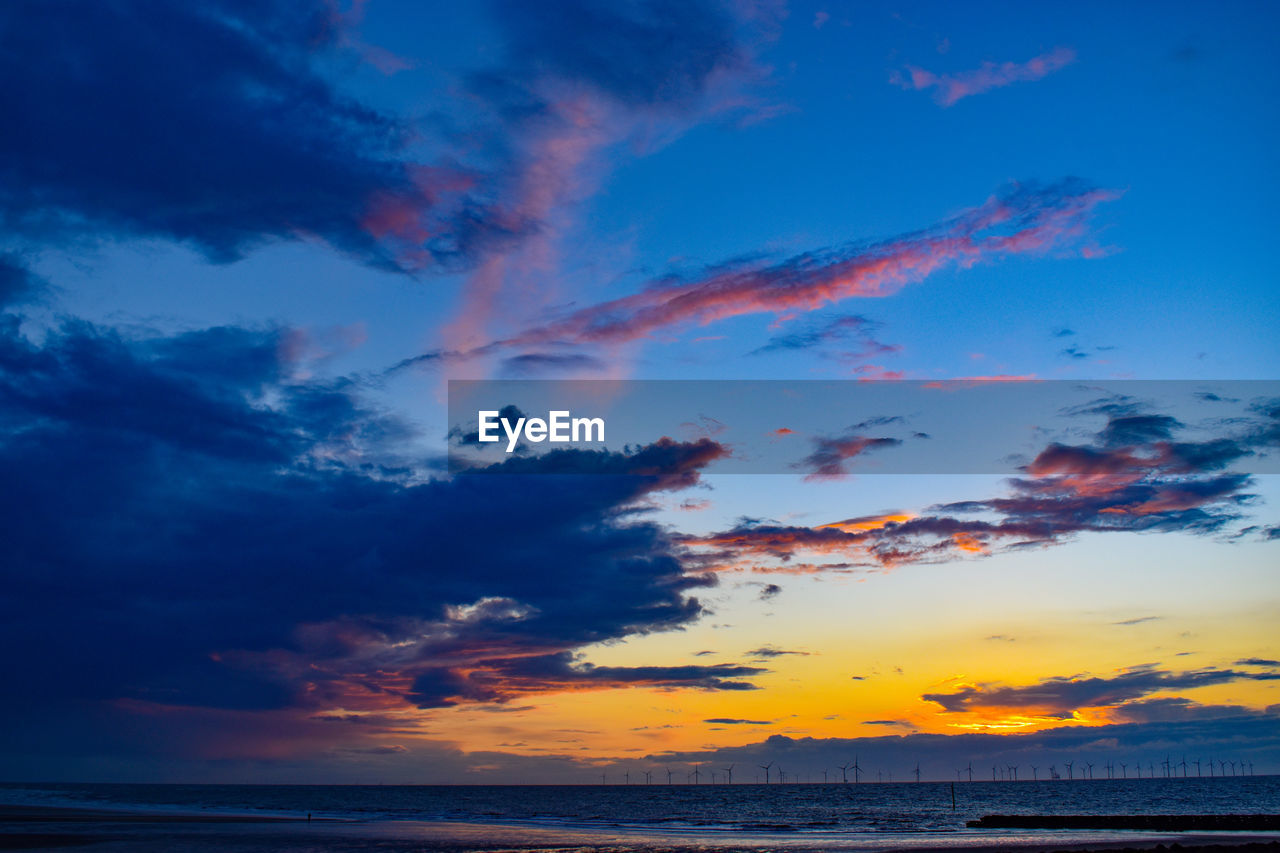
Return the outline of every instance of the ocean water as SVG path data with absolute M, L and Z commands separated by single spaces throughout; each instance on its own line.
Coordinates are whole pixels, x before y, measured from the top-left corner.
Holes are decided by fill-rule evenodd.
M 156 812 L 328 818 L 335 822 L 309 824 L 310 833 L 263 824 L 234 840 L 225 825 L 215 830 L 223 841 L 207 849 L 366 849 L 365 844 L 382 849 L 803 849 L 900 850 L 1046 844 L 1058 847 L 1151 838 L 1186 840 L 1194 834 L 1107 831 L 968 830 L 965 821 L 991 814 L 1280 814 L 1280 776 L 1014 782 L 807 784 L 524 786 L 364 786 L 20 784 L 0 785 L 0 803 Z M 132 849 L 200 849 L 212 831 L 169 827 L 187 840 L 172 847 L 143 845 L 143 830 L 135 828 Z M 240 843 L 250 836 L 270 839 L 258 848 Z

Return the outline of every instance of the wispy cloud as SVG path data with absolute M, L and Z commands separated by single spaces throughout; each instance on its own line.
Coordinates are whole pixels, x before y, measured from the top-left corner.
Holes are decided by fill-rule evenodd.
M 943 107 L 950 107 L 962 99 L 1019 82 L 1035 81 L 1074 62 L 1076 58 L 1075 51 L 1068 47 L 1060 47 L 1022 63 L 1010 62 L 984 62 L 980 68 L 947 74 L 937 74 L 915 66 L 906 66 L 905 71 L 895 71 L 890 77 L 891 82 L 906 89 L 921 90 L 935 89 L 934 100 Z
M 1118 198 L 1118 192 L 1092 187 L 1075 178 L 1051 184 L 1027 183 L 1010 185 L 982 204 L 933 227 L 875 243 L 859 243 L 805 253 L 776 262 L 745 261 L 726 264 L 689 277 L 672 276 L 654 281 L 635 294 L 585 307 L 503 339 L 467 349 L 428 353 L 406 361 L 398 367 L 485 356 L 514 349 L 547 352 L 550 347 L 614 346 L 743 315 L 770 314 L 784 320 L 854 298 L 881 298 L 948 268 L 965 268 L 1011 256 L 1073 250 L 1088 238 L 1088 222 L 1097 205 Z M 826 326 L 773 340 L 763 350 L 809 346 L 867 328 L 866 321 L 839 317 Z M 892 349 L 869 343 L 877 352 Z
M 1183 690 L 1245 680 L 1280 681 L 1280 672 L 1273 670 L 1261 672 L 1209 668 L 1180 672 L 1175 672 L 1148 665 L 1131 668 L 1113 676 L 1082 675 L 1048 678 L 1031 684 L 1015 686 L 991 684 L 968 685 L 949 693 L 927 693 L 920 698 L 940 705 L 946 712 L 959 713 L 996 711 L 1024 713 L 1055 717 L 1069 718 L 1082 709 L 1116 706 L 1160 691 Z

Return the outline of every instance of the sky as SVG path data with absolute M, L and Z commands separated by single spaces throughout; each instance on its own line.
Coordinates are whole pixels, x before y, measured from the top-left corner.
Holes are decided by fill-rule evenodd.
M 961 767 L 1136 765 L 1229 761 L 1280 773 L 1280 472 L 1280 295 L 1275 258 L 1280 12 L 1269 3 L 987 4 L 660 0 L 442 3 L 395 0 L 205 0 L 184 4 L 20 0 L 0 8 L 0 553 L 0 778 L 9 780 L 398 783 L 597 783 L 707 767 L 774 765 L 812 781 L 856 760 L 866 777 L 951 779 Z M 617 412 L 604 444 L 484 455 L 449 405 L 454 380 L 476 380 L 497 409 L 588 389 Z

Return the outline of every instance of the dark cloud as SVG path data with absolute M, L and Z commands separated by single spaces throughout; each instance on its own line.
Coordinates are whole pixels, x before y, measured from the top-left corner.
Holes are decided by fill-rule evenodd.
M 735 690 L 748 688 L 756 667 L 596 667 L 573 656 L 583 645 L 682 626 L 704 612 L 693 593 L 714 579 L 687 573 L 665 529 L 638 519 L 629 507 L 653 491 L 695 484 L 702 464 L 725 451 L 710 440 L 685 444 L 668 440 L 625 453 L 561 454 L 546 464 L 597 476 L 545 476 L 532 461 L 509 460 L 509 475 L 434 479 L 406 450 L 417 438 L 409 427 L 367 405 L 349 382 L 296 379 L 287 330 L 225 327 L 173 335 L 132 336 L 76 321 L 48 331 L 38 343 L 20 334 L 17 316 L 0 316 L 0 538 L 5 542 L 0 616 L 0 678 L 22 687 L 4 709 L 9 716 L 97 701 L 154 703 L 191 708 L 380 711 L 409 703 L 498 699 L 550 690 L 646 685 Z
M 326 58 L 340 51 L 342 22 L 322 4 L 291 0 L 249 4 L 229 0 L 192 4 L 57 1 L 6 3 L 0 13 L 0 112 L 12 118 L 0 142 L 0 218 L 11 235 L 38 241 L 59 241 L 83 235 L 161 237 L 187 243 L 216 261 L 230 260 L 265 242 L 315 237 L 377 266 L 397 264 L 376 239 L 378 209 L 427 207 L 435 179 L 401 159 L 408 128 L 338 92 L 317 69 Z
M 1170 440 L 1175 432 L 1184 425 L 1171 416 L 1147 414 L 1135 414 L 1111 417 L 1098 438 L 1105 447 L 1121 447 Z
M 1157 691 L 1182 690 L 1243 680 L 1280 680 L 1280 671 L 1259 672 L 1206 668 L 1178 673 L 1148 665 L 1129 669 L 1110 677 L 1081 675 L 1046 679 L 1026 686 L 970 685 L 949 693 L 925 693 L 921 699 L 937 703 L 946 711 L 956 713 L 995 709 L 1014 710 L 1067 718 L 1079 709 L 1117 705 L 1146 696 Z
M 860 315 L 840 315 L 818 322 L 810 323 L 800 330 L 774 336 L 765 344 L 749 353 L 755 355 L 783 351 L 794 351 L 822 348 L 822 356 L 848 362 L 898 352 L 900 347 L 879 342 L 873 336 L 881 325 Z
M 1248 658 L 1235 661 L 1236 666 L 1270 667 L 1280 668 L 1280 660 L 1261 658 Z
M 448 440 L 457 446 L 465 446 L 483 449 L 487 446 L 479 441 L 479 424 L 474 422 L 465 427 L 457 425 L 453 426 L 447 433 Z M 506 420 L 513 424 L 528 417 L 526 413 L 513 404 L 507 404 L 498 410 L 498 420 Z M 525 442 L 516 445 L 513 452 L 524 453 L 529 452 L 529 447 Z
M 748 657 L 757 658 L 773 658 L 790 655 L 799 656 L 807 656 L 809 652 L 780 649 L 771 645 L 765 645 L 749 651 L 745 653 Z
M 590 0 L 558 0 L 533 7 L 518 0 L 494 0 L 495 17 L 509 36 L 510 67 L 506 73 L 526 78 L 547 77 L 584 82 L 622 102 L 637 106 L 667 103 L 685 103 L 702 95 L 714 74 L 743 70 L 750 60 L 735 35 L 736 23 L 727 8 L 711 2 L 677 2 L 673 0 L 637 0 L 612 4 Z
M 813 452 L 795 465 L 797 469 L 807 471 L 805 480 L 824 479 L 838 479 L 849 475 L 848 466 L 850 462 L 865 454 L 879 449 L 901 445 L 901 439 L 886 437 L 872 437 L 853 433 L 838 437 L 816 437 L 812 439 L 814 446 Z
M 712 718 L 703 720 L 704 723 L 727 725 L 772 725 L 774 721 L 764 720 L 756 720 L 720 717 L 722 718 Z
M 724 691 L 755 690 L 755 685 L 739 679 L 765 672 L 759 667 L 726 664 L 706 665 L 614 667 L 597 666 L 577 659 L 568 651 L 555 654 L 473 661 L 464 668 L 433 667 L 420 672 L 414 679 L 407 698 L 421 708 L 450 706 L 466 701 L 504 701 L 532 693 L 631 687 L 689 688 Z
M 782 589 L 779 585 L 770 583 L 762 587 L 759 596 L 761 599 L 766 600 L 774 597 L 781 593 Z
M 0 220 L 12 240 L 61 245 L 80 239 L 155 237 L 185 243 L 215 261 L 228 262 L 265 243 L 313 238 L 377 267 L 392 269 L 465 268 L 545 231 L 555 210 L 578 197 L 580 173 L 596 168 L 590 152 L 618 146 L 655 121 L 696 117 L 748 101 L 741 90 L 765 73 L 752 61 L 742 20 L 731 3 L 649 0 L 608 4 L 567 0 L 537 6 L 496 1 L 493 19 L 500 48 L 493 65 L 466 78 L 467 97 L 450 101 L 448 112 L 415 124 L 373 108 L 338 88 L 336 72 L 367 60 L 390 71 L 387 54 L 358 41 L 359 10 L 317 0 L 226 0 L 161 6 L 136 0 L 19 0 L 0 9 L 0 113 L 12 117 L 0 142 Z M 709 105 L 710 91 L 726 80 L 722 103 Z
M 681 442 L 665 437 L 646 446 L 634 448 L 629 452 L 614 452 L 605 450 L 559 449 L 525 457 L 510 456 L 501 462 L 466 470 L 467 476 L 570 475 L 598 475 L 623 476 L 637 486 L 637 492 L 672 491 L 688 488 L 700 482 L 701 469 L 711 462 L 726 456 L 729 451 L 725 446 L 709 438 L 704 438 L 691 442 Z
M 1114 709 L 1111 716 L 1118 722 L 1127 723 L 1173 722 L 1188 720 L 1208 720 L 1256 715 L 1257 712 L 1239 705 L 1209 705 L 1198 703 L 1183 697 L 1160 697 L 1126 702 Z
M 46 291 L 47 285 L 41 278 L 30 271 L 20 256 L 14 253 L 0 253 L 0 309 L 31 301 Z
M 526 353 L 502 359 L 501 368 L 504 373 L 517 376 L 555 372 L 603 371 L 607 365 L 598 358 L 582 353 Z
M 1131 626 L 1162 619 L 1164 617 L 1156 616 L 1146 616 L 1144 617 L 1138 617 L 1112 622 L 1111 624 L 1118 626 Z

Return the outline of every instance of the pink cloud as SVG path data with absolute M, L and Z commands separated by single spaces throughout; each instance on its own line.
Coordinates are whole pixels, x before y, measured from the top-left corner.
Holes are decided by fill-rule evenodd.
M 704 326 L 723 319 L 754 313 L 770 313 L 786 318 L 852 298 L 885 297 L 948 267 L 966 268 L 1009 255 L 1044 252 L 1072 245 L 1086 233 L 1087 219 L 1097 204 L 1116 198 L 1119 194 L 1069 181 L 1050 186 L 1017 185 L 939 226 L 875 244 L 804 253 L 773 264 L 723 268 L 688 281 L 657 283 L 637 293 L 574 311 L 560 319 L 490 345 L 496 347 L 556 344 L 614 345 L 639 340 L 681 325 Z
M 907 66 L 905 74 L 895 71 L 891 77 L 891 82 L 904 88 L 916 90 L 935 89 L 934 99 L 940 106 L 949 107 L 964 98 L 1020 82 L 1036 81 L 1074 62 L 1076 58 L 1075 50 L 1067 47 L 1058 47 L 1048 53 L 1037 56 L 1024 63 L 1006 62 L 1000 63 L 984 62 L 980 68 L 951 74 L 937 74 L 915 66 Z

